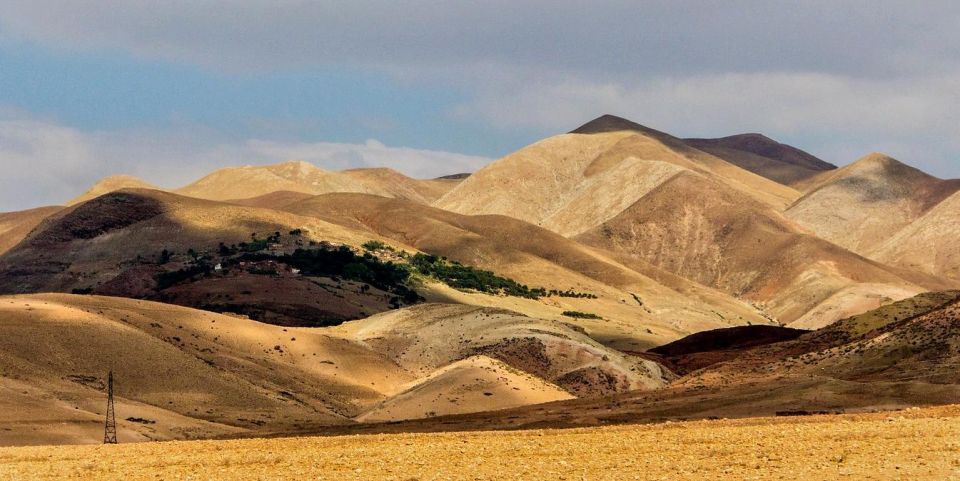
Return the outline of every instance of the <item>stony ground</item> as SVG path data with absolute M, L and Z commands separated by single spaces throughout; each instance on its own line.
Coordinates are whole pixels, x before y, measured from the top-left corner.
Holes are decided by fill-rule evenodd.
M 149 443 L 103 446 L 0 448 L 0 480 L 77 479 L 172 480 L 290 479 L 367 480 L 375 479 L 420 480 L 546 479 L 673 480 L 710 479 L 886 480 L 960 480 L 960 406 L 874 414 L 706 421 L 567 430 L 389 435 Z

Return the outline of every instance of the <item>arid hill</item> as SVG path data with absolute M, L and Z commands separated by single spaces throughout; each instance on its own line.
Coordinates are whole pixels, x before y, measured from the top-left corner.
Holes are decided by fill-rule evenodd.
M 283 191 L 306 193 L 314 195 L 333 192 L 351 192 L 366 193 L 412 200 L 421 203 L 431 203 L 457 184 L 455 180 L 415 180 L 387 168 L 346 170 L 340 172 L 321 170 L 309 162 L 293 161 L 274 165 L 237 167 L 221 169 L 187 186 L 176 190 L 180 194 L 192 197 L 213 200 L 245 199 Z
M 562 318 L 562 311 L 577 311 L 599 315 L 602 319 L 568 319 L 587 328 L 594 338 L 626 350 L 634 350 L 671 340 L 688 333 L 715 327 L 753 323 L 769 323 L 753 307 L 715 291 L 677 277 L 635 259 L 628 265 L 616 259 L 616 255 L 585 246 L 542 228 L 505 216 L 466 216 L 401 200 L 357 194 L 328 194 L 285 207 L 291 212 L 303 216 L 315 216 L 324 221 L 390 239 L 400 244 L 504 275 L 531 286 L 592 296 L 559 295 L 536 301 L 469 296 L 455 291 L 438 292 L 442 300 L 507 307 L 535 317 Z
M 905 381 L 956 385 L 960 384 L 956 369 L 960 362 L 960 324 L 960 291 L 927 293 L 840 321 L 824 328 L 787 341 L 748 350 L 725 362 L 704 368 L 687 377 L 681 384 L 717 384 L 741 383 L 766 379 L 772 376 L 819 376 L 855 382 Z
M 877 307 L 883 303 L 908 297 L 929 289 L 943 288 L 949 285 L 931 277 L 904 273 L 864 258 L 803 232 L 775 210 L 717 181 L 696 173 L 686 172 L 672 178 L 646 195 L 616 217 L 575 238 L 583 243 L 633 256 L 675 274 L 763 305 L 769 314 L 784 323 L 810 328 L 820 327 L 841 318 Z
M 38 225 L 46 218 L 60 211 L 63 207 L 55 206 L 43 207 L 16 212 L 0 213 L 0 256 L 12 248 L 22 240 Z
M 683 139 L 686 144 L 714 155 L 742 168 L 785 185 L 794 186 L 799 182 L 837 168 L 837 167 L 797 148 L 777 142 L 761 134 L 749 133 L 714 139 Z
M 68 292 L 91 293 L 162 301 L 220 312 L 232 312 L 275 324 L 312 326 L 334 324 L 350 319 L 360 318 L 416 301 L 405 286 L 384 276 L 365 280 L 359 275 L 344 279 L 342 270 L 355 257 L 353 253 L 342 259 L 339 270 L 299 274 L 302 269 L 337 258 L 338 245 L 358 246 L 377 236 L 285 212 L 200 200 L 157 191 L 125 190 L 108 194 L 48 216 L 25 240 L 0 258 L 0 293 Z M 285 261 L 283 257 L 300 248 L 312 248 L 324 250 L 321 257 L 307 257 L 295 262 Z M 372 260 L 367 267 L 378 267 Z
M 873 153 L 862 158 L 852 164 L 826 174 L 818 180 L 820 184 L 785 211 L 788 217 L 820 237 L 864 256 L 872 257 L 873 252 L 893 234 L 908 226 L 946 198 L 960 190 L 960 181 L 946 181 L 935 178 L 883 154 Z
M 536 363 L 554 368 L 546 372 L 582 396 L 593 396 L 628 387 L 653 388 L 664 385 L 664 374 L 652 362 L 633 359 L 601 346 L 565 324 L 528 318 L 504 311 L 464 306 L 418 306 L 415 315 L 398 311 L 390 316 L 347 324 L 338 330 L 276 327 L 244 319 L 151 302 L 95 296 L 46 294 L 0 297 L 0 373 L 0 444 L 94 443 L 102 440 L 106 372 L 114 371 L 120 439 L 126 441 L 197 438 L 245 433 L 310 431 L 324 426 L 356 423 L 355 419 L 404 419 L 491 410 L 572 397 L 571 393 L 526 370 Z M 461 326 L 459 345 L 446 343 L 430 334 L 448 323 Z M 510 347 L 535 341 L 542 343 L 542 351 L 528 353 Z M 440 357 L 425 346 L 440 344 L 447 348 Z M 426 401 L 441 406 L 432 412 L 418 408 Z
M 360 194 L 329 194 L 287 206 L 288 212 L 200 200 L 156 191 L 118 191 L 76 206 L 46 219 L 23 243 L 0 258 L 0 293 L 83 292 L 158 300 L 220 312 L 230 312 L 281 325 L 326 325 L 363 317 L 416 301 L 409 288 L 430 300 L 508 308 L 539 318 L 566 320 L 583 326 L 605 344 L 628 350 L 641 350 L 700 330 L 734 325 L 771 322 L 749 305 L 634 260 L 629 267 L 602 252 L 515 219 L 499 216 L 463 216 L 408 201 Z M 339 265 L 356 261 L 384 271 L 396 270 L 383 262 L 410 262 L 397 257 L 404 251 L 411 255 L 419 251 L 450 258 L 545 291 L 539 298 L 500 295 L 453 288 L 418 274 L 406 282 L 386 277 L 368 278 L 343 271 L 299 272 L 323 260 L 315 257 L 286 259 L 298 249 L 320 252 L 335 261 L 337 245 L 354 249 L 348 257 L 361 256 L 360 247 L 370 241 L 386 241 L 379 260 L 346 259 Z
M 251 241 L 251 233 L 265 236 L 276 231 L 286 232 L 301 228 L 306 239 L 358 245 L 370 238 L 369 234 L 363 234 L 310 217 L 301 217 L 279 211 L 246 207 L 195 199 L 158 191 L 146 190 L 124 190 L 102 196 L 61 211 L 44 219 L 17 247 L 0 257 L 0 291 L 7 293 L 55 291 L 94 287 L 115 279 L 123 271 L 138 263 L 155 263 L 163 250 L 183 254 L 192 248 L 196 251 L 215 250 L 220 242 L 231 244 Z
M 960 393 L 960 378 L 956 375 L 960 357 L 960 308 L 960 291 L 922 294 L 808 333 L 767 326 L 743 327 L 700 333 L 642 355 L 649 359 L 664 360 L 684 371 L 694 369 L 660 390 L 623 393 L 600 399 L 587 398 L 521 407 L 500 412 L 451 416 L 425 422 L 338 428 L 338 432 L 450 431 L 590 426 L 623 423 L 662 422 L 668 420 L 777 416 L 793 418 L 821 413 L 870 412 L 955 403 Z
M 603 116 L 565 135 L 548 138 L 501 159 L 478 171 L 435 203 L 436 207 L 468 214 L 501 214 L 524 220 L 616 255 L 619 262 L 630 264 L 629 258 L 760 305 L 776 320 L 812 328 L 932 289 L 944 289 L 953 285 L 929 276 L 877 264 L 808 234 L 781 213 L 801 197 L 798 191 L 747 171 L 730 162 L 693 147 L 682 140 L 617 117 Z M 768 140 L 741 137 L 709 143 L 772 156 L 807 169 L 830 169 L 830 164 Z
M 884 241 L 873 250 L 871 255 L 881 261 L 953 279 L 960 279 L 960 224 L 960 193 L 956 193 L 928 211 L 921 217 L 895 234 L 886 236 Z
M 546 228 L 566 236 L 580 234 L 618 215 L 648 193 L 681 172 L 694 172 L 711 178 L 763 204 L 781 210 L 801 196 L 798 191 L 742 169 L 722 159 L 687 145 L 680 139 L 613 116 L 603 116 L 570 133 L 542 140 L 494 162 L 469 177 L 435 203 L 436 207 L 465 214 L 495 214 L 508 215 Z

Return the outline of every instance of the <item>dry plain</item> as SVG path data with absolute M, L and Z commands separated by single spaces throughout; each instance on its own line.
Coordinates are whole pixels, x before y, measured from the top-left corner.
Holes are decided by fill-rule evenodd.
M 363 435 L 358 436 L 165 442 L 94 446 L 0 448 L 0 480 L 78 479 L 103 480 L 117 479 L 132 480 L 184 479 L 203 480 L 345 479 L 446 480 L 520 479 L 617 480 L 768 479 L 789 480 L 960 480 L 960 405 L 895 412 L 845 415 L 718 420 L 560 430 L 423 434 Z

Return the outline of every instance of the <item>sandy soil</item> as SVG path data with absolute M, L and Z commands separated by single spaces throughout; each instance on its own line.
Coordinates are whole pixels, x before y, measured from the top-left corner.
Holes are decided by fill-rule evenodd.
M 0 478 L 14 480 L 69 479 L 125 480 L 184 479 L 337 479 L 464 480 L 503 479 L 678 480 L 709 479 L 884 480 L 888 479 L 933 480 L 960 479 L 960 406 L 859 415 L 707 421 L 568 430 L 390 435 L 150 443 L 109 446 L 37 447 L 0 449 Z

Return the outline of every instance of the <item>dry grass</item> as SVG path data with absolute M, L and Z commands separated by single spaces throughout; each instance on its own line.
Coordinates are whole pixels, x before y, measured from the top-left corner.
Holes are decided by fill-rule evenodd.
M 127 480 L 182 479 L 337 479 L 455 480 L 468 479 L 638 479 L 642 480 L 741 479 L 880 480 L 884 479 L 937 480 L 960 479 L 960 406 L 860 415 L 712 421 L 572 430 L 392 435 L 152 443 L 103 446 L 41 447 L 0 449 L 0 479 L 123 479 Z

